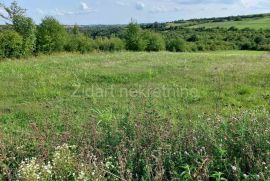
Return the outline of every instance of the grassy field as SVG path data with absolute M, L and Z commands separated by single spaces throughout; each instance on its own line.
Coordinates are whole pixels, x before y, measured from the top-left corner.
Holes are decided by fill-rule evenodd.
M 180 24 L 175 23 L 167 24 L 170 26 L 184 26 L 190 28 L 199 28 L 203 27 L 208 28 L 214 28 L 218 27 L 225 28 L 235 27 L 240 29 L 249 28 L 258 30 L 259 29 L 269 29 L 270 21 L 270 17 L 268 16 L 266 16 L 264 17 L 250 18 L 244 19 L 240 21 L 231 21 L 217 22 L 199 23 L 195 21 L 193 22 L 188 22 Z
M 82 160 L 92 164 L 85 151 L 89 151 L 97 157 L 100 168 L 107 168 L 111 174 L 105 173 L 100 169 L 95 171 L 104 177 L 111 178 L 121 178 L 126 180 L 143 178 L 156 180 L 163 179 L 181 178 L 185 180 L 196 179 L 218 178 L 218 174 L 222 177 L 229 179 L 243 179 L 246 173 L 250 180 L 259 177 L 270 178 L 269 170 L 264 164 L 269 164 L 270 148 L 269 140 L 270 136 L 269 126 L 270 94 L 270 55 L 266 52 L 229 51 L 225 52 L 187 53 L 170 53 L 166 52 L 154 53 L 95 53 L 83 55 L 77 54 L 60 54 L 20 60 L 4 61 L 0 63 L 0 174 L 5 178 L 14 176 L 22 160 L 36 156 L 40 160 L 48 160 L 52 155 L 54 148 L 64 143 L 77 146 L 76 152 Z M 117 169 L 106 166 L 106 160 L 112 157 Z M 91 175 L 92 179 L 99 176 Z M 254 22 L 249 24 L 256 26 Z
M 192 28 L 200 28 L 198 27 L 212 28 L 216 27 L 229 28 L 233 26 L 240 29 L 248 28 L 255 29 L 269 29 L 270 21 L 270 17 L 263 17 L 261 18 L 245 19 L 241 21 L 236 21 L 218 22 L 214 22 L 202 24 L 197 25 L 193 26 L 189 26 Z

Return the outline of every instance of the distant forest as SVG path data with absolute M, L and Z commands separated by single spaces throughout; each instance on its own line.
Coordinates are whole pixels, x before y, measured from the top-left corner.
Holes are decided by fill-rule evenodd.
M 213 28 L 189 28 L 185 27 L 185 24 L 190 25 L 194 25 L 212 22 L 240 21 L 244 21 L 248 19 L 252 19 L 261 18 L 269 16 L 269 14 L 256 14 L 254 15 L 235 16 L 212 18 L 197 19 L 183 20 L 179 20 L 171 22 L 164 23 L 158 23 L 158 22 L 146 24 L 140 24 L 139 26 L 144 30 L 148 30 L 156 32 L 161 34 L 163 38 L 167 41 L 173 39 L 178 39 L 181 44 L 181 48 L 174 50 L 185 51 L 203 51 L 226 50 L 261 50 L 263 51 L 270 50 L 270 29 L 261 29 L 257 30 L 250 28 L 239 29 L 233 26 L 229 28 L 223 28 L 219 27 Z M 80 26 L 80 30 L 92 38 L 103 37 L 108 37 L 115 36 L 124 39 L 127 26 L 123 25 L 97 25 L 93 26 Z M 171 23 L 181 24 L 181 26 L 170 26 Z

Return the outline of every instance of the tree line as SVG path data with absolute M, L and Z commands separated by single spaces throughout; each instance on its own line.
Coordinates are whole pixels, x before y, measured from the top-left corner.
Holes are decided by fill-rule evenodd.
M 0 28 L 0 57 L 5 58 L 22 57 L 41 54 L 50 54 L 54 52 L 61 52 L 61 51 L 85 53 L 95 51 L 119 51 L 123 50 L 136 51 L 160 51 L 164 50 L 177 52 L 192 51 L 236 50 L 270 50 L 270 30 L 239 29 L 232 27 L 228 29 L 222 28 L 210 28 L 212 29 L 201 28 L 193 29 L 189 28 L 168 26 L 164 23 L 143 24 L 139 25 L 133 21 L 126 26 L 95 26 L 91 27 L 83 26 L 78 26 L 66 27 L 59 22 L 53 17 L 45 17 L 39 25 L 36 25 L 32 19 L 26 16 L 26 10 L 22 8 L 14 1 L 10 6 L 0 5 L 6 12 L 0 15 L 8 23 Z
M 29 17 L 26 16 L 26 10 L 19 6 L 15 0 L 10 6 L 0 5 L 6 12 L 7 16 L 1 15 L 1 17 L 7 21 L 7 25 L 3 26 L 0 33 L 0 57 L 5 58 L 11 58 L 15 57 L 17 58 L 31 55 L 35 55 L 40 53 L 47 54 L 64 51 L 73 52 L 79 52 L 84 53 L 96 50 L 101 51 L 119 51 L 124 49 L 134 51 L 156 51 L 165 50 L 165 42 L 161 34 L 147 30 L 142 30 L 138 24 L 134 22 L 132 22 L 128 25 L 122 38 L 120 38 L 112 34 L 108 37 L 104 36 L 89 37 L 87 34 L 80 30 L 79 26 L 74 26 L 71 30 L 62 25 L 53 17 L 45 17 L 42 21 L 40 25 L 35 25 L 34 21 Z

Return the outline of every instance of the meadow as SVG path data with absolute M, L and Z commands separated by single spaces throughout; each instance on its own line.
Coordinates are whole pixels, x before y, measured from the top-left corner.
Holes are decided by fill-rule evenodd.
M 190 26 L 190 28 L 198 28 L 202 27 L 209 28 L 213 28 L 217 27 L 226 28 L 235 27 L 241 29 L 247 28 L 259 30 L 260 29 L 267 29 L 269 28 L 270 18 L 269 16 L 265 16 L 267 17 L 254 18 L 250 19 L 244 19 L 240 21 L 233 21 L 217 22 L 213 22 L 200 24 L 198 25 Z
M 270 56 L 269 52 L 243 51 L 218 51 L 216 52 L 185 53 L 159 52 L 155 53 L 141 52 L 93 53 L 88 54 L 64 53 L 14 60 L 3 60 L 0 65 L 0 180 L 22 178 L 29 180 L 37 180 L 41 177 L 47 180 L 162 180 L 270 180 L 270 115 Z M 42 169 L 53 168 L 45 173 Z M 51 167 L 47 166 L 52 162 Z
M 218 28 L 216 27 L 223 28 L 228 28 L 226 29 L 233 27 L 240 29 L 247 29 L 247 28 L 255 30 L 268 29 L 269 29 L 270 19 L 270 18 L 269 14 L 262 14 L 260 15 L 239 16 L 231 17 L 203 19 L 197 19 L 189 20 L 181 22 L 182 21 L 178 22 L 167 23 L 166 26 L 171 27 L 175 27 L 180 26 L 178 27 L 195 28 Z

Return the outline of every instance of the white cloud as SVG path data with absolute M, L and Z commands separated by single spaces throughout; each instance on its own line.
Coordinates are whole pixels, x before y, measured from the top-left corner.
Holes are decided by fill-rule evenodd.
M 47 13 L 43 10 L 38 8 L 36 9 L 37 13 L 43 15 Z
M 265 3 L 270 2 L 267 0 L 241 0 L 242 4 L 247 8 L 256 7 L 258 7 Z
M 0 8 L 0 13 L 5 13 L 4 9 Z
M 62 16 L 66 14 L 67 12 L 63 10 L 61 10 L 57 8 L 51 12 L 53 13 L 53 14 L 57 16 Z
M 116 4 L 122 6 L 127 6 L 129 4 L 126 2 L 120 1 L 116 1 Z
M 182 9 L 178 7 L 164 6 L 154 6 L 150 11 L 150 13 L 163 13 L 174 12 L 181 11 Z
M 145 4 L 142 2 L 137 2 L 136 5 L 136 9 L 139 10 L 143 10 L 145 8 Z
M 60 9 L 56 8 L 52 10 L 45 10 L 38 8 L 36 10 L 37 13 L 44 16 L 46 15 L 53 16 L 58 16 L 75 15 L 86 14 L 90 13 L 95 12 L 95 11 L 91 9 L 88 5 L 89 4 L 83 3 L 85 2 L 80 2 L 80 8 L 81 9 L 72 11 L 68 10 Z
M 90 9 L 87 3 L 83 2 L 80 2 L 81 8 L 81 9 L 86 11 Z

